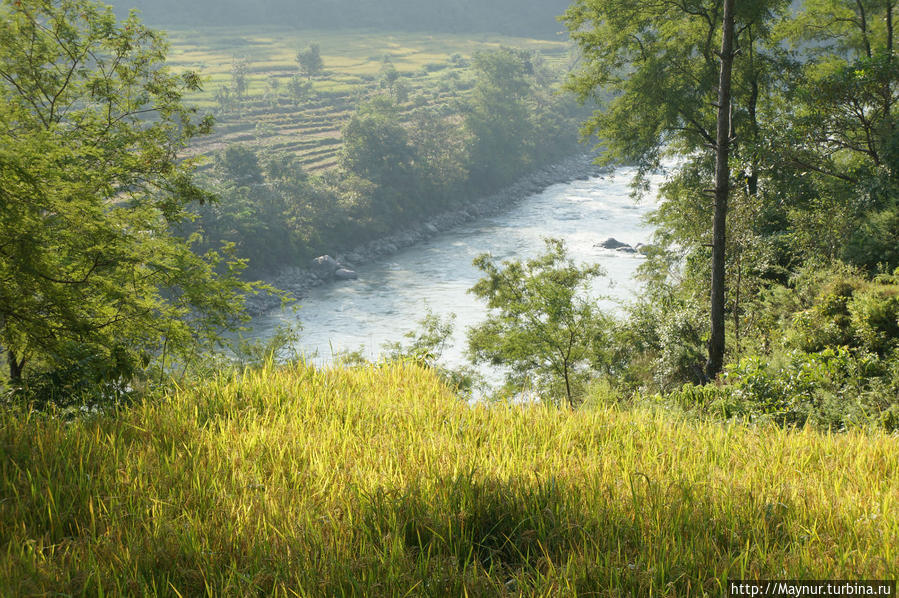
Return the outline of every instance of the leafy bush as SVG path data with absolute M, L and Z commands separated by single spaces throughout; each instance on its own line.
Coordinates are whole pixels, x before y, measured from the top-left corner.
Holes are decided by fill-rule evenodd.
M 817 352 L 829 348 L 844 346 L 861 349 L 882 356 L 886 355 L 899 345 L 899 270 L 892 275 L 881 276 L 870 282 L 858 276 L 836 275 L 822 287 L 812 306 L 796 313 L 786 336 L 788 345 L 809 352 Z
M 651 402 L 667 406 L 675 406 L 689 413 L 725 418 L 744 417 L 756 420 L 770 420 L 780 425 L 793 426 L 810 425 L 835 430 L 858 426 L 881 426 L 888 430 L 899 429 L 899 395 L 897 385 L 899 370 L 899 353 L 886 360 L 873 354 L 841 347 L 811 353 L 795 350 L 769 358 L 749 356 L 727 366 L 720 385 L 684 385 L 681 389 L 653 397 Z

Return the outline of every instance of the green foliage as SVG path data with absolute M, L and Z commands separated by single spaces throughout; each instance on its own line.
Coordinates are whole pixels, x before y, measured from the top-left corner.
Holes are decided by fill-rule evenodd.
M 715 419 L 737 419 L 753 421 L 770 421 L 782 426 L 808 426 L 842 432 L 851 427 L 882 428 L 888 432 L 899 429 L 896 374 L 899 354 L 884 361 L 873 355 L 840 347 L 811 353 L 795 350 L 770 356 L 748 356 L 727 366 L 719 384 L 699 385 L 688 384 L 679 389 L 652 397 L 649 403 L 666 407 L 675 407 L 688 414 Z
M 607 352 L 610 357 L 611 371 L 620 387 L 629 391 L 647 393 L 672 391 L 687 382 L 700 383 L 704 380 L 703 370 L 707 322 L 702 300 L 683 292 L 681 288 L 665 284 L 660 285 L 650 284 L 642 297 L 626 306 L 626 315 L 610 329 Z
M 881 276 L 870 282 L 859 276 L 842 276 L 838 274 L 824 284 L 810 307 L 796 312 L 786 336 L 788 344 L 811 352 L 842 346 L 852 347 L 881 356 L 886 356 L 899 346 L 899 271 L 891 276 Z
M 128 380 L 150 365 L 163 373 L 174 359 L 188 364 L 202 347 L 219 342 L 221 331 L 238 325 L 241 319 L 242 294 L 257 288 L 236 278 L 244 265 L 227 249 L 198 255 L 192 250 L 198 239 L 174 236 L 170 228 L 189 219 L 188 204 L 212 199 L 191 180 L 193 161 L 178 159 L 178 153 L 191 137 L 208 131 L 212 122 L 182 105 L 183 94 L 199 89 L 199 77 L 193 73 L 171 74 L 163 63 L 167 46 L 160 35 L 144 27 L 134 16 L 118 24 L 109 10 L 88 0 L 42 1 L 4 1 L 0 7 L 0 142 L 0 343 L 7 353 L 13 382 L 44 372 L 62 386 L 111 383 L 124 387 Z
M 301 72 L 309 78 L 319 75 L 323 69 L 324 63 L 320 53 L 320 46 L 316 43 L 311 43 L 306 49 L 297 51 L 296 59 Z
M 759 414 L 770 417 L 780 424 L 793 425 L 811 424 L 829 429 L 844 429 L 849 426 L 890 425 L 884 415 L 895 411 L 898 405 L 895 384 L 883 377 L 885 365 L 874 356 L 840 347 L 812 353 L 797 351 L 789 352 L 780 362 L 752 357 L 747 357 L 727 368 L 726 383 L 735 398 L 743 403 L 747 414 Z
M 204 181 L 205 186 L 214 191 L 219 201 L 193 208 L 198 220 L 181 225 L 185 233 L 197 233 L 202 240 L 198 246 L 205 248 L 224 242 L 231 243 L 240 256 L 248 261 L 248 274 L 261 274 L 273 271 L 296 255 L 299 244 L 291 227 L 289 215 L 295 205 L 307 194 L 308 183 L 305 175 L 293 156 L 276 154 L 260 157 L 256 151 L 247 146 L 234 144 L 215 156 L 212 172 Z
M 534 129 L 527 102 L 532 90 L 529 77 L 533 72 L 529 53 L 503 48 L 497 51 L 476 53 L 473 59 L 473 65 L 477 78 L 465 118 L 466 127 L 470 135 L 470 168 L 474 182 L 482 186 L 494 186 L 509 182 L 513 177 L 531 164 L 533 159 Z
M 359 108 L 343 131 L 344 144 L 340 160 L 344 169 L 375 184 L 378 191 L 371 199 L 371 210 L 378 219 L 388 221 L 403 214 L 415 204 L 415 179 L 413 175 L 414 152 L 409 142 L 408 134 L 401 122 L 395 104 L 387 98 L 381 97 Z
M 573 406 L 580 397 L 591 373 L 603 368 L 602 350 L 605 342 L 608 319 L 597 310 L 594 300 L 584 296 L 592 279 L 603 272 L 599 266 L 577 266 L 567 256 L 562 241 L 547 238 L 545 254 L 527 261 L 504 261 L 501 266 L 496 265 L 488 254 L 480 255 L 473 263 L 486 275 L 469 291 L 486 301 L 489 312 L 485 322 L 469 331 L 469 351 L 474 362 L 485 362 L 508 368 L 507 380 L 515 392 L 523 392 L 531 383 L 544 399 Z

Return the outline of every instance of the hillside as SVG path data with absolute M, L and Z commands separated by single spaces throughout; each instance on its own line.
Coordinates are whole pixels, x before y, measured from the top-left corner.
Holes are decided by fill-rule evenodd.
M 386 63 L 395 69 L 408 96 L 400 104 L 404 119 L 414 109 L 425 107 L 452 110 L 451 106 L 463 98 L 473 84 L 467 62 L 473 53 L 508 46 L 537 52 L 551 67 L 562 73 L 569 62 L 569 43 L 519 37 L 359 31 L 343 32 L 292 29 L 281 27 L 246 26 L 231 27 L 173 28 L 167 32 L 172 45 L 169 64 L 176 71 L 192 69 L 204 77 L 204 92 L 187 97 L 189 103 L 216 114 L 216 126 L 212 135 L 196 139 L 190 151 L 208 155 L 233 143 L 263 144 L 266 148 L 294 153 L 305 171 L 314 172 L 335 167 L 341 144 L 341 130 L 361 101 L 383 91 L 382 76 Z M 305 96 L 298 99 L 290 93 L 290 83 L 298 74 L 296 51 L 312 43 L 319 44 L 324 65 L 323 72 L 303 82 L 310 86 Z M 221 89 L 231 87 L 234 62 L 242 61 L 246 68 L 247 88 L 240 105 L 223 106 L 216 98 Z
M 276 596 L 515 595 L 722 595 L 726 578 L 890 578 L 899 567 L 899 438 L 880 433 L 829 433 L 681 419 L 675 414 L 603 407 L 570 412 L 536 406 L 468 405 L 458 400 L 427 370 L 403 364 L 320 371 L 303 365 L 225 376 L 119 412 L 67 423 L 52 416 L 6 410 L 0 411 L 0 548 L 0 586 L 17 595 L 272 595 Z

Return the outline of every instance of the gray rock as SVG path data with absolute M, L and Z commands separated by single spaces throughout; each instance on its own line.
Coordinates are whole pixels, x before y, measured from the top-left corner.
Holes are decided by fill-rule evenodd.
M 312 260 L 312 267 L 315 273 L 319 275 L 325 274 L 326 276 L 332 275 L 340 268 L 340 264 L 333 258 L 329 255 L 323 255 Z
M 338 280 L 354 280 L 358 279 L 358 275 L 355 271 L 344 268 L 340 268 L 334 273 L 334 277 Z
M 595 245 L 596 246 L 608 249 L 617 249 L 623 247 L 630 247 L 629 245 L 618 240 L 610 237 L 604 241 Z
M 637 253 L 637 250 L 630 246 L 617 247 L 616 252 L 624 253 L 633 254 Z

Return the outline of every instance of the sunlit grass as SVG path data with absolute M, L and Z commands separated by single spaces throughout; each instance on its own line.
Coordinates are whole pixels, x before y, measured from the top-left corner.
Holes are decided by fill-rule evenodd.
M 0 415 L 0 585 L 10 594 L 213 595 L 563 595 L 721 595 L 725 578 L 894 578 L 899 560 L 899 439 L 880 433 L 835 434 L 688 421 L 666 413 L 605 408 L 571 413 L 542 407 L 468 405 L 459 401 L 428 370 L 405 365 L 322 370 L 299 366 L 221 377 L 109 416 L 69 423 L 32 413 L 7 411 Z

